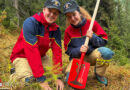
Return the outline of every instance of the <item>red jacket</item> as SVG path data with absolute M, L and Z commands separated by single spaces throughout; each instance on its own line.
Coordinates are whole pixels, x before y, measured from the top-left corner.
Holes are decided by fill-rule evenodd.
M 83 45 L 85 41 L 86 37 L 86 33 L 89 28 L 90 22 L 90 20 L 83 19 L 80 25 L 76 26 L 72 25 L 70 25 L 66 28 L 64 38 L 64 44 L 66 55 L 67 53 L 70 57 L 70 61 L 73 58 L 79 58 L 81 55 L 80 49 L 81 45 Z M 107 35 L 100 25 L 98 24 L 99 23 L 95 21 L 92 29 L 94 33 L 92 38 L 89 41 L 88 47 L 89 46 L 88 50 L 86 54 L 89 54 L 95 49 L 102 46 L 105 46 L 107 43 L 108 36 Z
M 57 23 L 54 23 L 50 25 L 48 24 L 43 15 L 43 13 L 38 13 L 40 14 L 35 14 L 34 16 L 27 18 L 24 22 L 23 27 L 21 31 L 20 35 L 13 49 L 12 54 L 10 58 L 12 62 L 17 58 L 27 58 L 29 64 L 32 70 L 33 74 L 35 78 L 38 78 L 43 76 L 44 72 L 42 64 L 41 57 L 45 56 L 49 48 L 51 48 L 52 49 L 53 57 L 54 64 L 56 64 L 60 63 L 61 67 L 62 65 L 62 57 L 61 40 L 61 33 L 58 25 L 55 24 Z

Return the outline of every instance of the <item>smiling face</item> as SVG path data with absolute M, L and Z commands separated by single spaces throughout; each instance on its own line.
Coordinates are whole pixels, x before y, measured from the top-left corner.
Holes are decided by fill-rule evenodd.
M 81 22 L 81 14 L 77 11 L 73 11 L 75 12 L 70 12 L 66 13 L 67 20 L 68 20 L 70 24 L 77 25 Z
M 44 8 L 43 11 L 44 16 L 47 22 L 50 24 L 54 22 L 55 22 L 59 15 L 59 11 L 57 9 L 53 8 Z

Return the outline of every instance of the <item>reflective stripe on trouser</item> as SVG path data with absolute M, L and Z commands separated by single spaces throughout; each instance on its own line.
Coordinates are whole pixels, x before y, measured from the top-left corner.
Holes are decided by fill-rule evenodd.
M 15 68 L 15 73 L 14 73 L 10 75 L 10 80 L 13 81 L 17 80 L 20 81 L 25 82 L 25 78 L 33 76 L 32 71 L 30 67 L 26 58 L 16 58 L 13 62 L 13 64 Z M 50 61 L 48 56 L 44 56 L 43 58 L 42 56 L 42 64 L 44 67 L 48 65 L 48 66 L 52 63 L 48 62 Z
M 102 56 L 101 58 L 101 54 L 96 48 L 89 56 L 85 56 L 84 61 L 89 62 L 91 66 L 95 66 L 96 68 L 96 73 L 101 76 L 104 76 L 105 73 L 107 68 L 109 65 L 109 63 L 108 62 L 96 61 L 99 60 L 103 60 Z M 71 59 L 71 61 L 67 67 L 66 72 L 70 72 L 71 67 L 73 59 L 72 61 Z M 104 59 L 104 61 L 105 61 L 105 60 Z

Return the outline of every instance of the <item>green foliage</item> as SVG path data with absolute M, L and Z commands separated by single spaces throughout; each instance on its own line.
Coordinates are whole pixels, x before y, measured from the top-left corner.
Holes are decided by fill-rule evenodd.
M 107 33 L 109 37 L 108 47 L 115 51 L 116 53 L 114 59 L 115 61 L 119 59 L 117 58 L 120 58 L 119 62 L 123 63 L 121 59 L 123 59 L 124 63 L 126 59 L 126 63 L 130 57 L 130 35 L 129 31 L 130 25 L 130 4 L 129 0 L 101 0 L 100 3 L 100 4 L 96 18 L 96 20 L 100 23 L 103 28 Z M 19 23 L 21 28 L 22 27 L 23 21 L 28 17 L 29 17 L 38 12 L 42 12 L 42 9 L 44 5 L 45 0 L 17 0 L 18 2 L 18 8 L 17 10 L 14 6 L 14 0 L 1 0 L 0 3 L 0 14 L 4 9 L 7 13 L 7 18 L 3 20 L 2 25 L 4 25 L 4 27 L 11 31 L 16 29 L 16 28 L 20 26 L 18 25 Z M 97 0 L 76 0 L 80 6 L 83 6 L 92 16 L 95 7 L 96 1 Z M 64 36 L 65 24 L 66 24 L 65 17 L 63 14 L 61 14 L 56 22 L 60 27 L 62 35 L 62 40 Z M 62 9 L 65 2 L 70 0 L 60 0 L 61 2 Z M 18 16 L 19 14 L 19 18 Z
M 3 21 L 3 20 L 7 18 L 7 12 L 5 10 L 1 12 L 0 17 L 0 25 Z
M 64 39 L 64 35 L 65 27 L 61 26 L 60 28 L 61 32 L 61 36 L 62 40 Z
M 127 1 L 129 0 L 123 1 L 124 0 L 120 1 L 121 2 L 117 4 L 117 8 L 115 12 L 116 13 L 118 14 L 115 14 L 115 19 L 114 19 L 120 31 L 120 36 L 123 41 L 125 41 L 123 44 L 126 51 L 128 52 L 127 57 L 130 58 L 130 35 L 129 31 L 130 25 L 130 2 Z
M 39 83 L 32 83 L 27 85 L 23 87 L 22 86 L 22 90 L 42 90 L 40 86 L 39 87 Z M 21 87 L 17 88 L 15 89 L 17 90 L 21 90 Z
M 118 27 L 114 22 L 115 21 L 109 21 L 109 27 L 104 29 L 108 32 L 109 35 L 108 46 L 109 47 L 113 48 L 111 49 L 114 50 L 115 54 L 113 60 L 118 63 L 118 64 L 123 65 L 130 63 L 127 57 L 128 53 L 129 52 L 125 49 L 124 45 L 125 41 L 120 38 L 122 37 L 118 37 L 122 35 L 120 35 L 120 31 Z
M 44 3 L 46 1 L 42 0 L 21 0 L 23 1 L 19 0 L 18 0 L 19 2 L 19 8 L 20 22 L 21 26 L 23 22 L 26 18 L 31 16 L 36 13 L 41 12 L 42 12 L 42 7 L 43 9 Z
M 124 66 L 122 65 L 130 64 L 130 62 L 128 58 L 127 59 L 127 55 L 125 55 L 126 51 L 120 50 L 114 50 L 115 54 L 114 59 L 113 57 L 114 62 L 115 60 L 117 64 L 118 62 L 118 64 Z
M 4 20 L 2 23 L 2 25 L 6 28 L 8 28 L 10 25 L 10 21 L 8 17 L 5 19 Z
M 4 9 L 4 11 L 1 11 L 0 16 L 0 36 L 4 35 L 6 31 L 5 30 L 5 29 L 2 24 L 3 24 L 4 21 L 7 17 L 7 13 Z
M 2 22 L 2 25 L 6 28 L 10 28 L 11 27 L 10 23 L 13 22 L 13 19 L 15 15 L 16 17 L 15 13 L 15 9 L 12 4 L 12 0 L 5 0 L 2 2 L 0 2 L 0 4 L 5 4 L 2 6 L 4 6 L 0 11 L 3 10 L 5 10 L 7 14 L 7 18 L 3 20 L 5 21 Z M 14 26 L 16 27 L 16 23 Z
M 53 61 L 51 59 L 50 62 L 51 65 L 47 66 L 44 67 L 45 73 L 44 74 L 46 77 L 46 81 L 44 81 L 50 83 L 51 87 L 56 88 L 55 85 L 56 87 L 56 81 L 59 77 L 63 77 L 63 75 L 61 71 L 62 69 L 62 67 L 60 67 L 60 63 L 59 63 L 55 65 L 53 65 Z M 52 55 L 52 54 L 53 53 L 49 54 Z M 50 57 L 52 57 L 51 55 Z

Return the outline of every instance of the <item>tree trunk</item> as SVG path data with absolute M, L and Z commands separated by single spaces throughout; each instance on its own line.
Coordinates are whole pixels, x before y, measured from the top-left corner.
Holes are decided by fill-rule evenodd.
M 16 10 L 16 15 L 18 19 L 17 24 L 18 28 L 20 25 L 20 18 L 18 8 L 18 0 L 14 0 L 14 6 Z

